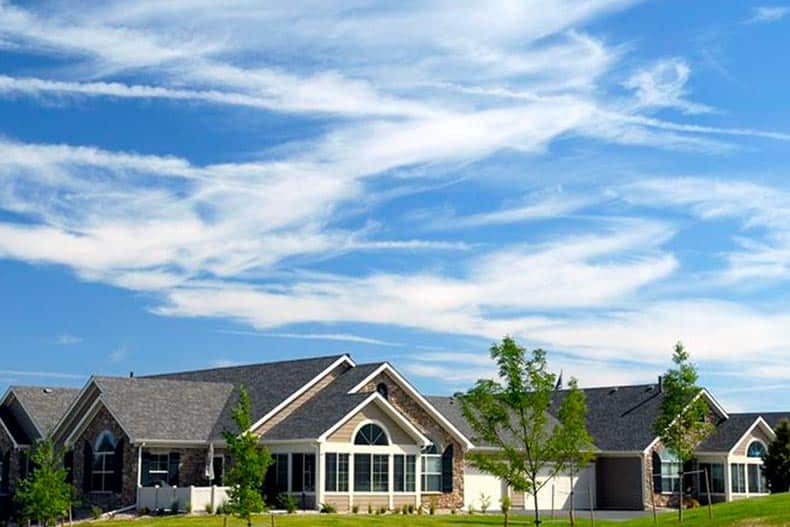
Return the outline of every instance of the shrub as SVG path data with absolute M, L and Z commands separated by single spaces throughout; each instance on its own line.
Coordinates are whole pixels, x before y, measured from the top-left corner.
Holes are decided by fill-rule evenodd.
M 293 514 L 296 510 L 298 505 L 295 497 L 289 494 L 282 493 L 284 494 L 280 494 L 279 499 L 278 499 L 280 507 L 287 511 L 288 514 Z
M 329 514 L 333 514 L 337 513 L 337 509 L 336 508 L 333 504 L 327 503 L 321 503 L 320 513 Z
M 358 514 L 359 510 L 359 505 L 355 504 L 352 507 L 352 513 L 354 514 Z
M 149 508 L 145 507 L 144 507 L 140 509 L 139 514 L 139 515 L 144 516 L 150 515 L 151 512 Z
M 688 509 L 691 509 L 698 508 L 701 506 L 699 501 L 697 499 L 691 498 L 684 498 L 684 507 Z
M 370 514 L 374 513 L 373 512 L 373 508 L 371 504 L 369 502 L 367 508 L 367 513 Z
M 211 503 L 207 503 L 205 507 L 205 512 L 208 514 L 213 514 L 214 511 L 213 507 Z
M 431 515 L 435 515 L 437 507 L 437 499 L 434 495 L 430 498 L 429 505 L 429 514 Z
M 481 492 L 480 495 L 480 508 L 482 513 L 485 514 L 489 508 L 491 504 L 491 497 L 485 493 Z
M 95 521 L 96 520 L 99 519 L 102 515 L 104 510 L 100 507 L 94 505 L 94 506 L 91 507 L 91 515 Z
M 408 504 L 407 508 L 409 514 L 413 514 L 415 511 L 415 505 L 413 504 Z
M 386 506 L 380 506 L 378 510 L 378 514 L 384 515 L 385 514 L 389 511 L 388 510 Z
M 171 513 L 176 514 L 179 512 L 179 504 L 178 500 L 174 500 L 171 504 L 170 509 Z

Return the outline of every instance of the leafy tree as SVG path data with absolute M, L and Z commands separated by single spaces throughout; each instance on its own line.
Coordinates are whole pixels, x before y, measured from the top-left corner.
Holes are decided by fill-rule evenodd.
M 655 424 L 655 432 L 659 436 L 664 447 L 670 450 L 679 458 L 679 485 L 680 491 L 678 513 L 679 520 L 683 521 L 683 467 L 689 460 L 693 459 L 695 447 L 713 431 L 713 426 L 707 419 L 709 408 L 705 400 L 701 395 L 702 389 L 697 385 L 698 373 L 682 343 L 678 342 L 675 346 L 672 359 L 675 367 L 668 370 L 663 377 L 662 387 L 663 397 L 659 415 Z
M 763 458 L 763 469 L 770 488 L 772 493 L 777 493 L 790 491 L 790 421 L 782 420 L 776 429 L 776 436 L 773 442 L 769 446 L 767 451 Z
M 251 514 L 264 511 L 264 503 L 261 493 L 261 488 L 268 468 L 272 463 L 272 458 L 268 450 L 260 446 L 258 439 L 250 430 L 252 423 L 250 398 L 246 389 L 242 386 L 240 390 L 239 401 L 233 412 L 233 419 L 237 427 L 237 432 L 224 431 L 224 435 L 227 445 L 227 450 L 233 462 L 227 473 L 227 481 L 230 488 L 228 505 L 233 514 L 239 518 L 247 521 L 247 527 L 251 526 Z
M 54 525 L 58 519 L 66 516 L 71 506 L 73 493 L 73 487 L 67 481 L 67 471 L 61 462 L 63 458 L 55 448 L 50 438 L 36 442 L 33 448 L 30 458 L 30 463 L 35 469 L 30 471 L 26 478 L 19 483 L 16 492 L 16 498 L 20 507 L 21 516 L 26 520 L 35 521 L 44 526 Z
M 556 376 L 547 370 L 545 351 L 538 349 L 529 354 L 510 337 L 505 337 L 502 342 L 491 347 L 491 357 L 498 364 L 500 381 L 480 380 L 467 393 L 458 395 L 463 413 L 479 440 L 498 448 L 492 453 L 469 453 L 469 461 L 479 469 L 499 477 L 515 490 L 532 495 L 535 503 L 535 525 L 541 524 L 537 495 L 540 489 L 566 467 L 563 457 L 570 450 L 564 443 L 574 422 L 584 422 L 584 417 L 576 414 L 584 411 L 583 407 L 573 407 L 574 398 L 561 402 L 559 426 L 548 415 L 554 395 Z
M 593 450 L 594 446 L 592 439 L 586 428 L 586 418 L 587 410 L 586 395 L 578 388 L 578 382 L 575 378 L 571 378 L 563 403 L 559 410 L 560 425 L 558 429 L 558 458 L 564 461 L 565 471 L 570 480 L 569 511 L 569 520 L 571 527 L 575 526 L 574 501 L 575 488 L 574 477 L 586 467 L 595 457 Z

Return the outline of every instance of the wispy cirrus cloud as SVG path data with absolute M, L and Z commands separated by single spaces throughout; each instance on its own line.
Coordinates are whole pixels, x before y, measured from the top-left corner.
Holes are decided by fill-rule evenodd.
M 747 21 L 749 23 L 768 23 L 780 21 L 790 13 L 790 7 L 786 6 L 772 5 L 768 5 L 764 6 L 754 7 L 752 15 Z
M 277 332 L 261 332 L 238 330 L 218 330 L 219 332 L 229 334 L 259 337 L 310 340 L 320 340 L 350 342 L 383 346 L 392 346 L 399 347 L 404 345 L 402 343 L 392 342 L 358 335 L 343 333 L 309 333 Z

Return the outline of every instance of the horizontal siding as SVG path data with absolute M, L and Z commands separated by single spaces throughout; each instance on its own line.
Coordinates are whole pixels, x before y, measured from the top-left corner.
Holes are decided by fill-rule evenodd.
M 349 498 L 347 494 L 326 494 L 323 502 L 334 506 L 338 512 L 349 512 L 350 509 L 349 504 Z
M 512 508 L 517 509 L 524 509 L 525 503 L 525 496 L 524 492 L 514 491 L 511 490 L 511 504 Z
M 348 443 L 352 441 L 352 435 L 357 427 L 365 421 L 372 420 L 381 423 L 386 429 L 393 444 L 407 444 L 412 445 L 416 442 L 397 424 L 374 403 L 371 403 L 361 410 L 331 435 L 328 439 L 329 442 L 337 442 Z
M 770 445 L 771 441 L 759 426 L 758 426 L 743 438 L 733 451 L 734 455 L 741 456 L 746 456 L 748 448 L 752 441 L 759 440 L 763 442 L 766 446 Z
M 395 494 L 393 500 L 393 506 L 397 509 L 401 509 L 405 505 L 416 505 L 416 494 L 410 494 L 406 495 L 402 494 Z
M 355 494 L 353 497 L 353 503 L 359 506 L 359 512 L 366 513 L 368 505 L 369 505 L 375 510 L 381 507 L 389 507 L 389 498 L 385 495 L 373 495 L 369 496 Z

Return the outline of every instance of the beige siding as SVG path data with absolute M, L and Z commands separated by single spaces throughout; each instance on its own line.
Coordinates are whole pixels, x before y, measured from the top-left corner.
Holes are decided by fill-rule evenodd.
M 415 440 L 386 414 L 375 403 L 371 403 L 362 409 L 338 429 L 328 438 L 328 442 L 340 442 L 347 443 L 352 441 L 352 435 L 357 427 L 365 421 L 372 420 L 381 423 L 386 429 L 390 436 L 390 439 L 393 444 L 415 444 Z
M 343 364 L 327 374 L 313 386 L 298 397 L 292 402 L 268 420 L 255 431 L 256 434 L 263 435 L 285 419 L 304 404 L 313 398 L 340 375 L 350 368 L 347 364 Z
M 396 509 L 401 509 L 405 505 L 416 505 L 416 494 L 395 494 L 393 500 L 393 507 Z
M 519 491 L 515 491 L 511 489 L 511 504 L 512 508 L 517 509 L 524 509 L 525 505 L 525 496 L 524 492 Z
M 389 507 L 389 497 L 385 495 L 373 495 L 367 496 L 363 494 L 355 494 L 353 497 L 354 504 L 359 505 L 359 513 L 366 513 L 368 505 L 372 507 L 374 512 L 381 507 Z
M 330 504 L 334 506 L 338 512 L 349 512 L 349 498 L 347 494 L 327 494 L 324 498 L 324 503 Z
M 733 452 L 735 456 L 746 456 L 748 448 L 752 441 L 759 440 L 767 447 L 771 443 L 771 439 L 767 436 L 760 426 L 756 426 L 749 434 L 747 434 L 735 448 Z

